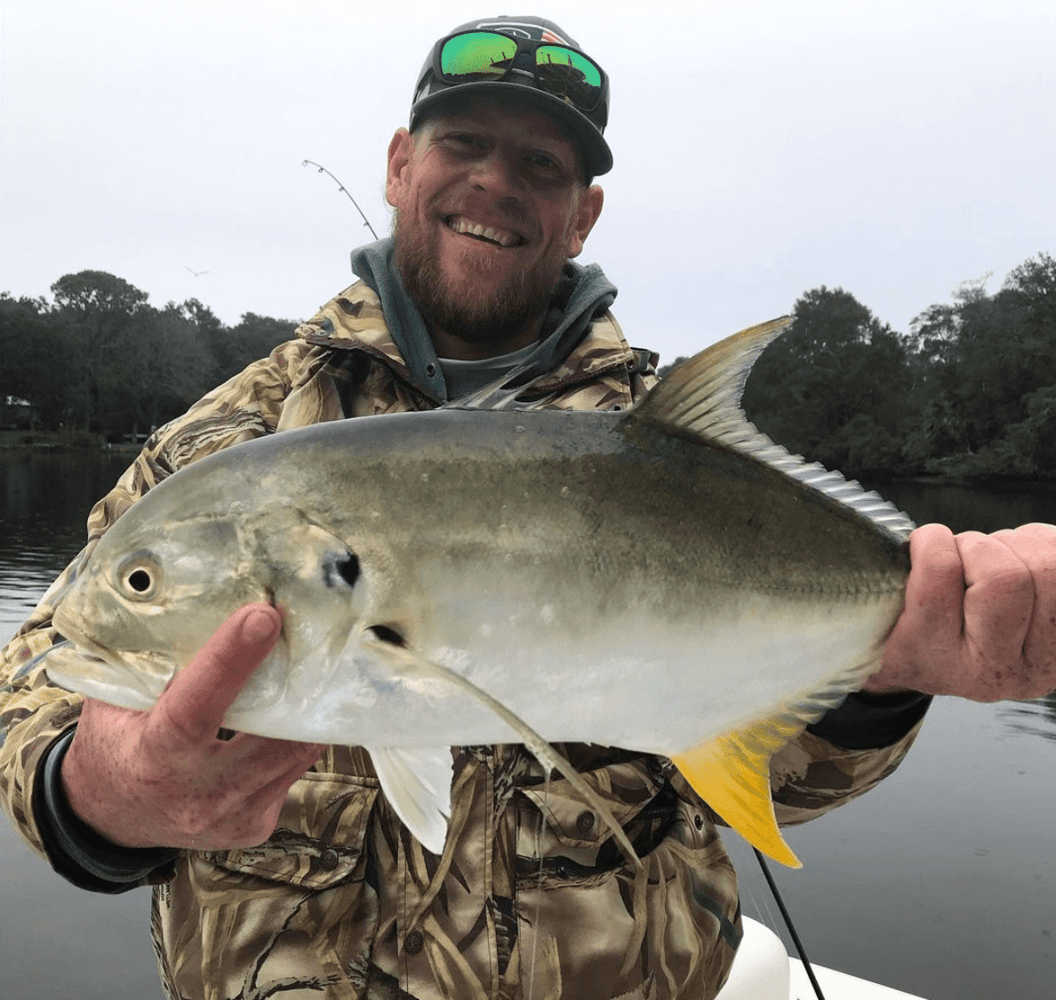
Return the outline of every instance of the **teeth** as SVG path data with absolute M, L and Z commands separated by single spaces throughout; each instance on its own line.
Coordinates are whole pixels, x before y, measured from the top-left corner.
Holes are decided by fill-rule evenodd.
M 505 248 L 516 245 L 521 242 L 521 238 L 514 232 L 492 227 L 486 227 L 479 223 L 475 223 L 464 217 L 454 215 L 447 220 L 448 227 L 457 233 L 475 236 L 497 244 Z

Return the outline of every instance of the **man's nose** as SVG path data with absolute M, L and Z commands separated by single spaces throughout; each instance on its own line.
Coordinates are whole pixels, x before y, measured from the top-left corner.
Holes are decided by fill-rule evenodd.
M 515 196 L 520 194 L 523 189 L 523 179 L 520 172 L 518 159 L 499 150 L 491 150 L 476 162 L 472 178 L 473 183 L 483 189 L 500 196 Z

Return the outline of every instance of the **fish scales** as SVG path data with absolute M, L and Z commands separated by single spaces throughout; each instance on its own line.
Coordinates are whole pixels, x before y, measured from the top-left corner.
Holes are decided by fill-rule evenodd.
M 719 414 L 734 430 L 708 433 L 698 416 L 670 416 L 684 396 L 676 378 L 626 414 L 450 409 L 327 423 L 259 439 L 202 459 L 158 485 L 105 534 L 55 616 L 59 628 L 95 658 L 59 660 L 50 675 L 78 691 L 133 708 L 146 708 L 228 614 L 251 600 L 271 601 L 285 611 L 282 641 L 232 705 L 227 725 L 263 735 L 382 748 L 411 748 L 520 741 L 518 730 L 472 693 L 478 688 L 550 742 L 594 742 L 673 756 L 778 717 L 783 727 L 800 727 L 867 675 L 900 608 L 907 570 L 907 521 L 888 516 L 893 528 L 862 512 L 859 491 L 842 482 L 825 492 L 801 480 L 825 479 L 787 457 L 746 423 L 736 405 L 748 366 L 773 331 L 752 328 L 729 360 L 692 359 L 706 377 L 733 373 L 713 393 Z M 446 671 L 473 687 L 451 684 Z

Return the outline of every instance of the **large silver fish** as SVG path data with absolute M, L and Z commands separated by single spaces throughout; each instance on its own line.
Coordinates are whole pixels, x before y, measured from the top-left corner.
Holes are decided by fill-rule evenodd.
M 228 614 L 248 602 L 271 601 L 286 612 L 281 642 L 233 704 L 224 724 L 261 735 L 367 747 L 376 763 L 384 792 L 424 845 L 439 852 L 446 834 L 452 745 L 522 742 L 545 754 L 547 741 L 594 742 L 669 756 L 703 797 L 752 843 L 788 864 L 798 864 L 775 825 L 768 780 L 768 756 L 875 670 L 884 638 L 902 609 L 909 519 L 874 494 L 790 455 L 754 429 L 738 406 L 753 359 L 789 324 L 776 320 L 733 336 L 683 364 L 629 412 L 451 409 L 327 423 L 250 442 L 194 463 L 153 489 L 106 533 L 57 610 L 55 624 L 77 646 L 51 656 L 50 677 L 73 690 L 126 707 L 146 710 Z

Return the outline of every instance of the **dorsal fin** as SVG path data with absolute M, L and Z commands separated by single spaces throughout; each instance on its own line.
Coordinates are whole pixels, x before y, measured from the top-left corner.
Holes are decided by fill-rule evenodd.
M 744 330 L 708 348 L 675 368 L 623 418 L 630 424 L 641 421 L 669 433 L 727 447 L 767 465 L 831 499 L 848 506 L 867 519 L 901 537 L 907 537 L 915 525 L 889 501 L 817 463 L 808 463 L 765 436 L 747 419 L 739 404 L 750 370 L 763 350 L 792 325 L 792 317 L 782 317 Z
M 637 418 L 695 437 L 736 445 L 746 428 L 755 435 L 762 436 L 746 419 L 739 406 L 744 386 L 753 365 L 764 349 L 792 325 L 792 317 L 782 317 L 743 330 L 709 347 L 676 367 L 630 412 Z

